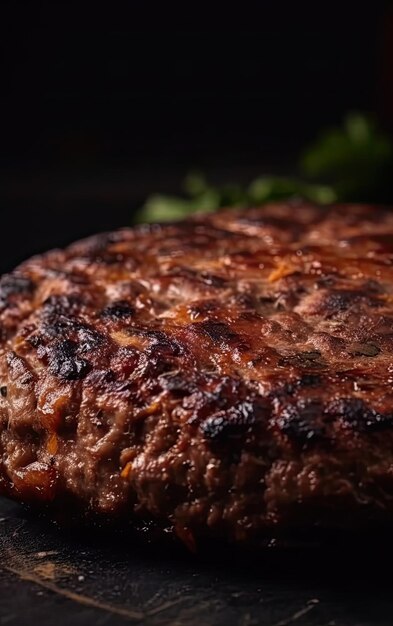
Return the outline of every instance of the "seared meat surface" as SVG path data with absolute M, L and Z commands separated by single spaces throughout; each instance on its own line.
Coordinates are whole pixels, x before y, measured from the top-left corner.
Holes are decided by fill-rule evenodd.
M 114 518 L 149 519 L 172 526 L 187 544 L 200 537 L 218 537 L 234 541 L 254 541 L 266 534 L 297 527 L 353 527 L 393 517 L 393 210 L 361 206 L 334 206 L 327 209 L 299 203 L 274 205 L 240 211 L 224 211 L 174 224 L 145 226 L 100 235 L 32 259 L 0 280 L 0 492 L 21 501 L 72 507 Z

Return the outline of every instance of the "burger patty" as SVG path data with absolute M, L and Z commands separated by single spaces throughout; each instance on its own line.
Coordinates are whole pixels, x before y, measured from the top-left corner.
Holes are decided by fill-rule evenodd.
M 335 206 L 324 208 L 302 203 L 289 203 L 199 216 L 170 225 L 146 225 L 99 235 L 31 259 L 0 280 L 0 492 L 24 503 L 37 503 L 122 520 L 148 519 L 173 529 L 189 546 L 203 536 L 248 543 L 272 533 L 315 526 L 352 528 L 393 519 L 393 210 L 367 206 Z

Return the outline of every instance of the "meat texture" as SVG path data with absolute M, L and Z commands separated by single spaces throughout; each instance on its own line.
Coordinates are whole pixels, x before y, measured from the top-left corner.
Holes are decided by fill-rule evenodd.
M 63 507 L 118 520 L 151 520 L 173 529 L 188 545 L 204 537 L 247 543 L 288 529 L 314 527 L 357 527 L 393 518 L 393 211 L 379 207 L 339 205 L 323 208 L 299 202 L 200 216 L 175 224 L 142 226 L 99 235 L 27 261 L 0 282 L 0 492 L 22 502 Z

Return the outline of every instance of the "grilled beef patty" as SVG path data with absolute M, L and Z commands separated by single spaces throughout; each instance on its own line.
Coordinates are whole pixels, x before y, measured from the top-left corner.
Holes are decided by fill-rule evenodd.
M 188 545 L 199 537 L 218 537 L 234 541 L 253 541 L 269 533 L 314 526 L 351 527 L 393 518 L 393 210 L 366 206 L 333 206 L 327 209 L 306 204 L 278 204 L 250 210 L 221 212 L 173 224 L 144 226 L 100 235 L 30 260 L 0 280 L 0 492 L 20 501 L 73 507 L 113 518 L 148 519 L 170 525 Z

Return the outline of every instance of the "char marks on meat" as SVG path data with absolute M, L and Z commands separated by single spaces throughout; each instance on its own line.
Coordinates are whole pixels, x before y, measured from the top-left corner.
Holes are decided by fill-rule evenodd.
M 172 526 L 181 538 L 194 545 L 199 537 L 217 537 L 236 542 L 257 542 L 261 537 L 299 527 L 324 526 L 362 526 L 372 520 L 391 520 L 393 508 L 393 210 L 369 206 L 333 206 L 326 208 L 300 203 L 283 203 L 245 210 L 226 210 L 167 225 L 146 225 L 97 236 L 27 261 L 0 281 L 0 492 L 21 501 L 68 507 L 120 520 L 141 518 Z

